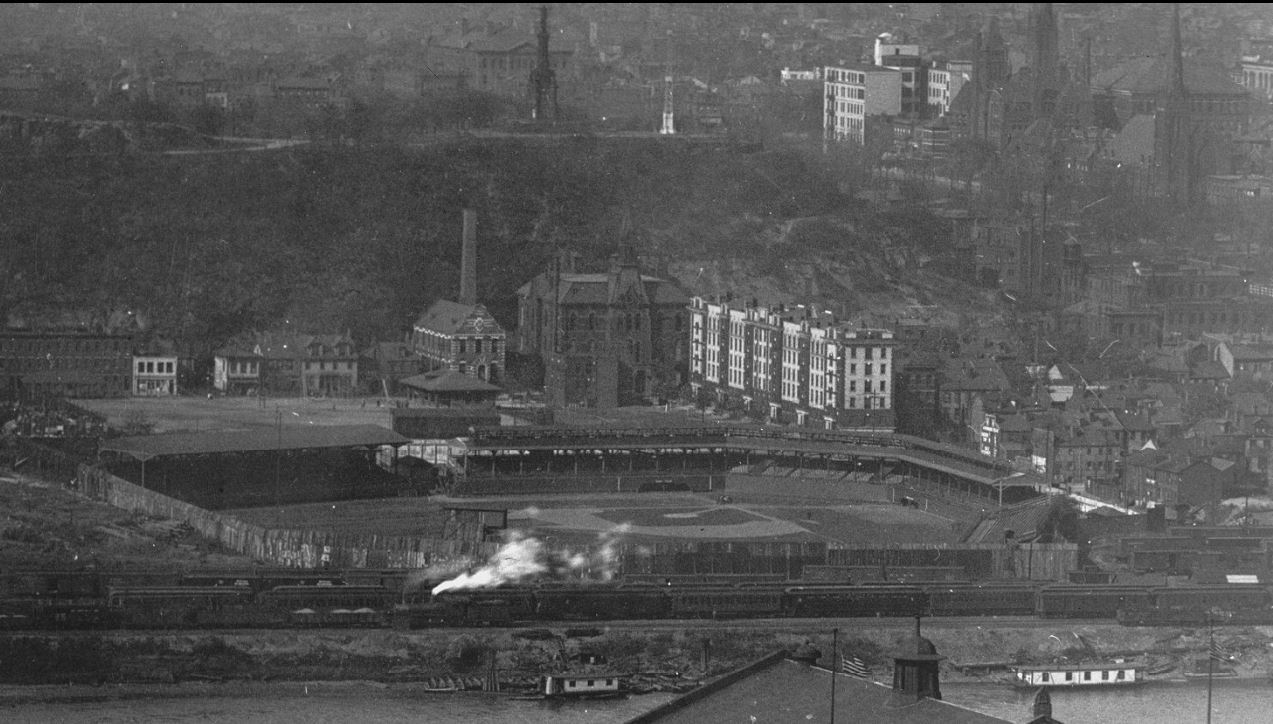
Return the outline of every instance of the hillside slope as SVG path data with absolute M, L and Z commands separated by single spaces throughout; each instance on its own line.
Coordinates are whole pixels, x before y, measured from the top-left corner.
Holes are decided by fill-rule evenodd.
M 738 300 L 814 302 L 855 316 L 866 310 L 904 311 L 914 305 L 937 305 L 949 311 L 984 306 L 985 295 L 937 269 L 952 268 L 941 226 L 920 210 L 879 215 L 840 192 L 845 173 L 792 151 L 747 153 L 675 143 L 578 141 L 535 143 L 512 139 L 423 149 L 392 147 L 291 149 L 265 153 L 182 157 L 135 154 L 17 159 L 0 167 L 0 270 L 9 281 L 0 292 L 0 311 L 10 325 L 35 325 L 68 317 L 89 326 L 122 320 L 178 341 L 184 355 L 202 356 L 244 331 L 285 326 L 300 330 L 347 328 L 363 339 L 397 337 L 432 300 L 457 294 L 461 207 L 478 209 L 479 296 L 509 328 L 516 323 L 516 289 L 547 266 L 559 249 L 576 252 L 583 267 L 602 268 L 624 239 L 635 244 L 653 273 L 670 274 L 694 294 L 732 294 Z

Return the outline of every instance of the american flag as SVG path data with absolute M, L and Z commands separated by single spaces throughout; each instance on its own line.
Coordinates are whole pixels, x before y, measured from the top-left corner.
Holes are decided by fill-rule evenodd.
M 1232 656 L 1226 651 L 1216 642 L 1213 639 L 1210 644 L 1210 658 L 1216 661 L 1228 663 L 1232 660 Z
M 842 672 L 858 678 L 868 678 L 869 673 L 863 661 L 859 658 L 855 656 L 851 657 L 843 654 L 841 668 Z

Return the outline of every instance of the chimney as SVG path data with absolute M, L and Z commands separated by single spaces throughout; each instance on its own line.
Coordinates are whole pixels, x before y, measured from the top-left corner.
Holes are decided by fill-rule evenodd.
M 459 303 L 471 306 L 477 304 L 476 275 L 476 214 L 473 209 L 465 208 L 463 212 L 463 226 L 461 272 Z

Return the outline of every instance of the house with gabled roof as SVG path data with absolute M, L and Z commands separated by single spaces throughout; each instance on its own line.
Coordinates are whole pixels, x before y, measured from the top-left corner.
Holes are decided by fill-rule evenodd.
M 260 376 L 262 392 L 268 394 L 306 396 L 348 396 L 357 392 L 358 376 L 358 359 L 353 340 L 349 333 L 311 335 L 307 334 L 267 333 L 257 336 L 250 349 L 260 360 Z
M 397 341 L 376 341 L 361 351 L 359 360 L 360 386 L 385 395 L 396 394 L 398 384 L 402 379 L 424 371 L 424 360 L 415 352 L 410 334 L 404 339 Z
M 221 348 L 214 353 L 213 386 L 218 392 L 228 395 L 255 395 L 261 393 L 261 370 L 262 356 L 254 350 L 251 345 L 241 344 L 232 344 Z

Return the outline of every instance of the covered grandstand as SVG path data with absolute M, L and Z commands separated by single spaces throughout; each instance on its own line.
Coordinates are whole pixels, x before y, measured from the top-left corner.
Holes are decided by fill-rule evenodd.
M 104 441 L 99 448 L 99 459 L 109 472 L 150 489 L 210 510 L 396 496 L 417 493 L 420 484 L 395 474 L 398 447 L 411 440 L 379 425 L 325 426 L 281 426 L 233 432 L 177 433 L 128 437 Z

